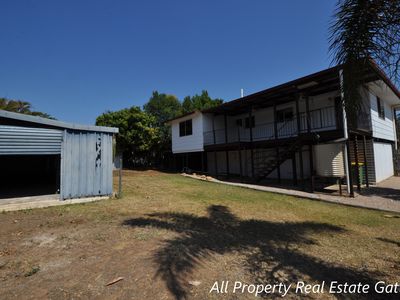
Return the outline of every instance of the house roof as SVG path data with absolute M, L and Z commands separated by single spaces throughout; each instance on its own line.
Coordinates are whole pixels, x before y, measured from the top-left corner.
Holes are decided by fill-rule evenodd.
M 224 114 L 222 113 L 233 114 L 242 113 L 248 110 L 249 106 L 256 108 L 270 106 L 276 103 L 283 103 L 293 101 L 297 93 L 306 93 L 311 96 L 333 91 L 340 90 L 340 85 L 339 70 L 344 66 L 338 65 L 288 82 L 287 82 L 228 102 L 212 108 L 202 110 L 203 113 L 209 113 Z M 364 81 L 369 82 L 379 80 L 384 81 L 390 88 L 396 96 L 400 98 L 400 92 L 378 65 L 371 60 L 368 69 L 365 70 L 365 74 Z M 181 118 L 181 116 L 174 119 Z
M 0 110 L 0 117 L 11 120 L 15 120 L 30 123 L 41 125 L 45 125 L 50 127 L 57 128 L 76 130 L 87 131 L 92 131 L 110 133 L 118 133 L 118 128 L 111 127 L 97 126 L 83 125 L 71 123 L 39 117 L 35 116 Z
M 389 78 L 383 70 L 372 60 L 370 60 L 370 65 L 371 67 L 378 75 L 389 87 L 398 98 L 400 98 L 400 92 L 399 90 Z
M 168 124 L 175 120 L 184 118 L 193 114 L 200 112 L 199 110 L 193 110 L 195 111 L 188 112 L 182 115 L 180 115 L 174 118 L 168 120 L 164 123 Z

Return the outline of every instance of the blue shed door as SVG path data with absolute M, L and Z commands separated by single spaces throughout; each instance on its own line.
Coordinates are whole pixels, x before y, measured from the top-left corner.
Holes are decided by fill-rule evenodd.
M 67 130 L 66 129 L 61 157 L 62 157 L 61 170 L 61 199 L 66 199 L 97 196 L 111 195 L 113 182 L 112 171 L 112 134 L 96 132 L 83 132 Z
M 0 125 L 0 155 L 53 155 L 60 154 L 63 136 L 63 131 L 52 129 L 11 126 Z

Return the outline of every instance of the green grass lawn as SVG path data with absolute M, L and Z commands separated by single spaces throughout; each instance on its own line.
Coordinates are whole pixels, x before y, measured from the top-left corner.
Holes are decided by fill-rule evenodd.
M 295 282 L 300 280 L 315 284 L 323 281 L 356 282 L 374 283 L 379 280 L 390 282 L 400 282 L 400 218 L 387 218 L 383 212 L 332 204 L 194 180 L 179 175 L 148 171 L 141 172 L 125 171 L 123 181 L 123 198 L 85 204 L 0 214 L 0 294 L 6 297 L 58 298 L 181 299 L 185 297 L 192 299 L 253 299 L 255 295 L 247 294 L 224 295 L 208 294 L 212 284 L 218 280 L 240 281 L 251 283 Z M 109 287 L 105 283 L 121 275 L 125 279 Z M 309 298 L 333 298 L 327 294 L 310 294 Z M 291 298 L 300 296 L 288 293 Z

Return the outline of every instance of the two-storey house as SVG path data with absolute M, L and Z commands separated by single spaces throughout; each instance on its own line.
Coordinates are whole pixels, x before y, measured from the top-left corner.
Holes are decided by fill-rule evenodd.
M 365 73 L 365 85 L 361 88 L 362 104 L 356 121 L 349 122 L 342 104 L 342 75 L 340 66 L 327 69 L 223 104 L 213 108 L 193 112 L 169 121 L 172 129 L 172 150 L 175 155 L 177 165 L 181 169 L 185 167 L 220 177 L 239 177 L 244 180 L 249 178 L 260 181 L 265 178 L 272 178 L 277 180 L 290 179 L 296 184 L 307 184 L 313 191 L 315 178 L 334 178 L 346 183 L 349 194 L 353 195 L 353 185 L 359 187 L 377 183 L 393 175 L 393 151 L 397 144 L 395 124 L 395 108 L 400 105 L 400 93 L 387 77 L 372 61 Z

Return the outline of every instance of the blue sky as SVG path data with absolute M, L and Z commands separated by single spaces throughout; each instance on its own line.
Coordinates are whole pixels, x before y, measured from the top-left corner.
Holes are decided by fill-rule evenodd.
M 181 99 L 207 89 L 212 97 L 224 98 L 225 102 L 239 97 L 241 88 L 248 94 L 329 67 L 331 63 L 328 53 L 328 25 L 337 0 L 251 0 L 187 0 L 105 1 L 101 0 L 89 1 L 1 0 L 0 5 L 0 97 L 30 101 L 36 110 L 44 111 L 63 121 L 94 124 L 96 116 L 107 110 L 115 110 L 134 105 L 142 106 L 154 90 L 176 95 Z

